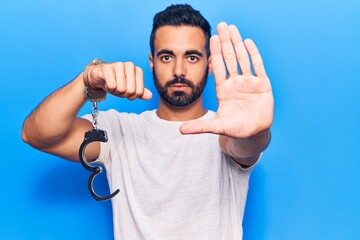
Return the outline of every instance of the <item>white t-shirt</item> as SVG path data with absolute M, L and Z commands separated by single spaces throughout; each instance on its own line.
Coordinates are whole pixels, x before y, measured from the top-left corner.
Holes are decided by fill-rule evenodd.
M 153 240 L 187 240 L 192 239 L 203 240 L 221 240 L 242 239 L 242 222 L 248 187 L 249 176 L 252 168 L 243 169 L 219 149 L 218 135 L 210 134 L 182 135 L 179 130 L 181 122 L 168 121 L 160 119 L 157 115 L 155 110 L 139 114 L 120 113 L 114 110 L 104 112 L 99 112 L 98 121 L 98 128 L 106 130 L 109 138 L 108 143 L 101 143 L 100 155 L 97 161 L 103 163 L 106 169 L 111 192 L 120 189 L 120 193 L 112 199 L 114 230 L 115 239 L 128 240 L 148 239 Z M 211 119 L 215 114 L 211 110 L 202 118 Z M 91 120 L 91 115 L 85 117 Z

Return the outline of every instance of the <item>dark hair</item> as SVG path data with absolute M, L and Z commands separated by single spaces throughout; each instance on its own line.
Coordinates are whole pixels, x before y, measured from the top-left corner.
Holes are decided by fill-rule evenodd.
M 163 26 L 192 26 L 201 28 L 206 38 L 206 43 L 205 48 L 208 57 L 210 54 L 209 45 L 209 41 L 211 34 L 211 28 L 207 20 L 202 16 L 200 12 L 194 9 L 188 4 L 175 4 L 177 5 L 172 5 L 166 8 L 165 10 L 158 13 L 154 16 L 153 22 L 153 26 L 152 31 L 150 37 L 150 44 L 151 54 L 154 55 L 154 42 L 155 36 L 157 29 Z

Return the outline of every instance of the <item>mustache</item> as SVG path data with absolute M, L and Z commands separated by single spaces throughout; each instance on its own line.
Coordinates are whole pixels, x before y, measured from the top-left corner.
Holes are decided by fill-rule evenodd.
M 165 88 L 172 86 L 170 85 L 179 84 L 183 84 L 188 86 L 193 89 L 194 88 L 195 88 L 194 84 L 190 81 L 187 79 L 183 77 L 175 77 L 175 78 L 169 81 L 165 84 Z

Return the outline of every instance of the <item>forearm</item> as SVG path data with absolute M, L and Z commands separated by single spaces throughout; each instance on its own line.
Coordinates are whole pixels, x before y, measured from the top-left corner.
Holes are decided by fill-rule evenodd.
M 82 77 L 82 73 L 71 82 L 65 86 L 59 89 L 46 98 L 29 116 L 24 123 L 22 133 L 22 137 L 24 141 L 37 148 L 49 147 L 57 143 L 69 133 L 80 109 L 85 103 L 84 94 L 83 96 L 84 85 Z
M 220 136 L 219 140 L 220 146 L 223 152 L 232 157 L 235 161 L 244 166 L 250 166 L 254 164 L 259 157 L 261 153 L 266 149 L 270 142 L 271 135 L 269 129 L 259 133 L 248 138 L 240 139 L 231 138 L 226 136 Z

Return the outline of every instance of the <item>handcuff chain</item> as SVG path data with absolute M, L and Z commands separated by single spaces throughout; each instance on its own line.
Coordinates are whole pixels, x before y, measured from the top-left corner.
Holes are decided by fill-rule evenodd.
M 91 109 L 91 114 L 93 118 L 92 125 L 94 129 L 97 129 L 97 122 L 98 110 L 97 103 L 95 100 L 93 103 L 92 111 Z

